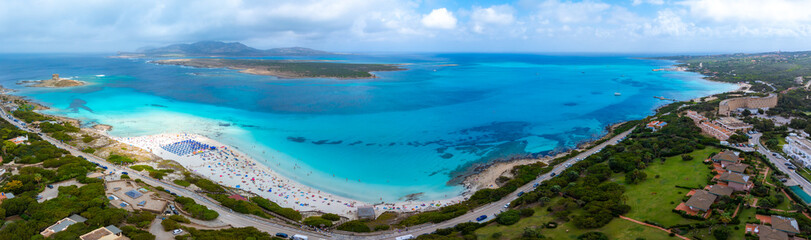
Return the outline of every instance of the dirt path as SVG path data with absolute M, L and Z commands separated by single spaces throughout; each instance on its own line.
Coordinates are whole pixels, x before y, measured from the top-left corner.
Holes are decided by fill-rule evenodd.
M 636 223 L 642 225 L 655 228 L 669 233 L 673 233 L 671 231 L 658 226 L 653 225 L 646 223 L 630 218 L 626 217 L 621 215 L 620 218 Z M 681 235 L 677 234 L 674 233 L 676 237 L 678 237 L 685 240 L 690 240 L 690 239 Z

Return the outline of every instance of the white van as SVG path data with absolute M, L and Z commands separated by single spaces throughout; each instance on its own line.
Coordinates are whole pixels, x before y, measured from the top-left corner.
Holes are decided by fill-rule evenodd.
M 308 240 L 308 237 L 303 235 L 295 234 L 289 239 L 296 240 Z
M 409 234 L 410 235 L 399 236 L 401 237 L 396 237 L 396 240 L 404 240 L 415 239 L 415 237 L 414 236 Z

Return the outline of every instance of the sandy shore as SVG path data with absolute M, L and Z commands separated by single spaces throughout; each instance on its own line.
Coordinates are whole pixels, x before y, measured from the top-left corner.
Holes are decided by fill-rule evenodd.
M 284 207 L 290 207 L 300 211 L 316 211 L 339 214 L 351 218 L 355 218 L 357 207 L 371 205 L 375 207 L 377 215 L 386 211 L 401 212 L 413 212 L 434 210 L 442 206 L 451 205 L 464 200 L 467 196 L 457 196 L 446 200 L 401 202 L 391 203 L 368 203 L 320 191 L 287 178 L 272 170 L 272 168 L 259 163 L 250 157 L 236 149 L 200 135 L 191 134 L 175 133 L 126 138 L 110 137 L 115 140 L 145 150 L 165 159 L 174 160 L 190 171 L 198 175 L 209 179 L 224 186 L 247 191 L 266 198 Z M 184 140 L 193 140 L 217 147 L 217 150 L 207 150 L 197 153 L 180 156 L 165 150 L 161 146 Z

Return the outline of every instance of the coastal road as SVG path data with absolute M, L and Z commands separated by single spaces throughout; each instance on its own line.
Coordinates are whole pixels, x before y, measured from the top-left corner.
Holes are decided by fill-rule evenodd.
M 600 151 L 607 146 L 616 144 L 622 140 L 635 129 L 631 129 L 611 138 L 605 142 L 589 149 L 568 160 L 556 166 L 550 173 L 541 175 L 536 179 L 525 185 L 520 187 L 514 192 L 500 200 L 480 207 L 459 217 L 443 222 L 429 225 L 416 229 L 410 229 L 401 233 L 380 236 L 374 239 L 393 239 L 398 236 L 409 235 L 418 236 L 424 234 L 428 234 L 438 229 L 449 228 L 461 223 L 475 221 L 476 218 L 482 215 L 489 216 L 483 221 L 489 221 L 498 214 L 506 210 L 505 205 L 518 198 L 517 195 L 520 192 L 527 192 L 534 189 L 533 185 L 552 178 L 551 173 L 559 174 L 571 165 L 578 161 L 577 159 L 584 159 L 589 156 Z
M 793 170 L 790 169 L 784 164 L 788 161 L 778 153 L 778 157 L 773 155 L 774 152 L 772 152 L 762 145 L 759 139 L 763 134 L 759 133 L 757 134 L 752 134 L 753 139 L 757 144 L 758 148 L 757 151 L 765 156 L 781 171 L 788 174 L 789 180 L 785 185 L 794 185 L 790 183 L 793 182 L 802 187 L 803 191 L 811 195 L 811 183 Z
M 551 172 L 540 176 L 536 179 L 520 187 L 514 192 L 500 200 L 480 207 L 459 217 L 441 223 L 426 225 L 416 228 L 410 228 L 403 232 L 393 231 L 381 232 L 377 235 L 365 236 L 357 236 L 329 233 L 322 233 L 305 230 L 283 224 L 274 223 L 254 216 L 233 212 L 229 209 L 215 203 L 195 192 L 142 175 L 128 168 L 114 165 L 94 155 L 82 152 L 74 147 L 63 143 L 44 134 L 40 136 L 52 144 L 68 151 L 75 156 L 82 156 L 92 162 L 108 166 L 118 174 L 127 170 L 131 179 L 140 179 L 151 186 L 160 186 L 181 196 L 193 198 L 198 203 L 218 212 L 220 216 L 215 220 L 234 227 L 246 227 L 251 226 L 271 234 L 282 232 L 290 235 L 301 234 L 316 239 L 393 239 L 399 236 L 408 235 L 418 236 L 424 234 L 428 234 L 442 228 L 449 228 L 461 223 L 474 221 L 478 216 L 485 215 L 489 217 L 484 221 L 491 220 L 495 215 L 506 210 L 505 205 L 516 199 L 519 192 L 527 192 L 534 189 L 533 185 L 552 178 L 551 173 L 559 174 L 572 164 L 602 150 L 606 146 L 617 144 L 635 129 L 631 129 L 620 134 L 569 159 L 553 168 Z M 6 120 L 19 128 L 32 133 L 38 133 L 26 127 L 22 126 L 20 122 L 16 122 L 1 108 L 0 115 Z M 781 167 L 782 164 L 775 164 Z
M 292 236 L 294 234 L 301 234 L 312 238 L 329 239 L 334 239 L 330 235 L 308 231 L 282 224 L 273 223 L 254 216 L 233 212 L 229 209 L 211 201 L 195 192 L 142 175 L 126 167 L 113 165 L 105 160 L 91 154 L 84 153 L 72 146 L 63 143 L 44 134 L 40 136 L 45 140 L 58 147 L 69 151 L 72 155 L 85 157 L 89 161 L 97 163 L 110 168 L 106 171 L 113 171 L 119 175 L 123 172 L 128 172 L 129 177 L 133 179 L 139 179 L 152 186 L 160 186 L 181 196 L 193 198 L 198 203 L 218 212 L 220 216 L 216 220 L 224 223 L 221 225 L 230 225 L 234 227 L 246 227 L 251 226 L 263 231 L 273 234 L 280 232 L 286 233 Z M 5 110 L 0 109 L 0 114 L 2 118 L 21 129 L 34 134 L 39 133 L 29 128 L 22 126 L 20 122 L 16 122 L 7 114 Z M 338 239 L 344 239 L 339 236 Z

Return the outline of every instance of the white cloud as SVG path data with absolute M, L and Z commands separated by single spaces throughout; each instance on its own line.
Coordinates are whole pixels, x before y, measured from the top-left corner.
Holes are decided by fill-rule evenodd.
M 587 22 L 592 23 L 601 22 L 603 13 L 611 7 L 611 5 L 601 2 L 590 1 L 576 2 L 569 2 L 571 1 L 562 2 L 558 0 L 548 0 L 541 3 L 538 7 L 539 9 L 538 14 L 541 19 L 546 19 L 551 18 L 563 23 L 583 23 Z
M 669 9 L 665 9 L 657 13 L 657 18 L 652 22 L 656 25 L 649 24 L 645 24 L 645 33 L 649 35 L 659 35 L 680 36 L 689 35 L 693 33 L 694 24 L 689 23 L 685 23 L 680 16 L 673 11 Z
M 472 25 L 472 30 L 477 33 L 483 33 L 485 29 L 492 26 L 501 27 L 515 23 L 514 9 L 508 5 L 500 5 L 498 6 L 493 6 L 486 8 L 474 7 L 470 19 Z
M 660 5 L 664 4 L 664 0 L 633 0 L 632 5 L 636 6 L 645 3 L 655 5 Z
M 811 16 L 808 12 L 811 7 L 811 1 L 803 0 L 770 0 L 766 1 L 760 0 L 689 0 L 678 3 L 687 7 L 693 15 L 718 21 L 742 21 L 765 22 L 807 22 L 811 21 Z
M 430 14 L 423 16 L 421 22 L 424 26 L 428 28 L 445 29 L 451 29 L 455 28 L 457 23 L 457 19 L 453 16 L 454 15 L 445 8 L 433 9 Z

